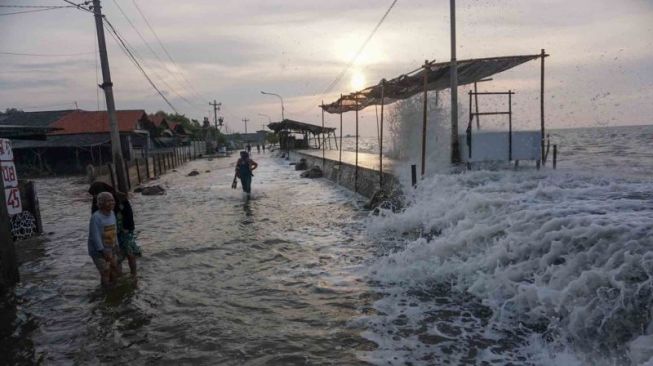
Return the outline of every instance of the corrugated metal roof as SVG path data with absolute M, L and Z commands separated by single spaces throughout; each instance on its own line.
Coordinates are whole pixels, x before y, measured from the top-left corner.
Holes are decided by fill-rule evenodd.
M 51 126 L 63 129 L 53 132 L 48 136 L 73 134 L 96 133 L 109 132 L 109 120 L 107 111 L 84 111 L 78 110 L 63 116 Z M 148 121 L 147 116 L 144 110 L 120 110 L 116 112 L 119 132 L 132 132 L 139 128 L 139 121 Z
M 268 124 L 268 128 L 269 128 L 277 133 L 282 130 L 288 130 L 302 132 L 310 132 L 316 134 L 331 132 L 335 131 L 335 128 L 328 128 L 310 124 L 287 119 L 280 122 L 276 122 Z
M 58 110 L 56 111 L 48 111 L 26 112 L 21 111 L 8 113 L 0 113 L 0 125 L 11 125 L 31 127 L 48 127 L 65 115 L 73 112 L 76 110 Z
M 424 90 L 424 73 L 427 72 L 427 90 L 442 90 L 450 88 L 450 62 L 444 62 L 438 63 L 430 62 L 427 69 L 423 67 L 385 82 L 375 85 L 342 97 L 332 103 L 321 106 L 327 113 L 341 113 L 363 109 L 369 106 L 381 104 L 381 91 L 383 88 L 383 105 L 390 104 L 399 100 L 408 98 Z M 462 60 L 458 61 L 458 85 L 470 84 L 481 80 L 495 74 L 502 72 L 526 62 L 542 57 L 541 53 L 535 55 L 509 56 Z
M 12 148 L 15 149 L 42 148 L 65 147 L 85 147 L 101 145 L 110 142 L 110 137 L 109 133 L 90 134 L 85 133 L 83 134 L 57 135 L 48 135 L 47 140 L 12 140 Z

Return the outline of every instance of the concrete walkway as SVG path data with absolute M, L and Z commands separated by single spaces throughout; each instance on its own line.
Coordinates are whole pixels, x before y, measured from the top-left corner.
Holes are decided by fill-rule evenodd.
M 377 171 L 379 170 L 379 158 L 378 154 L 358 152 L 358 163 L 359 167 L 365 168 Z M 342 163 L 344 164 L 355 165 L 356 159 L 356 153 L 349 151 L 342 151 Z M 338 162 L 339 160 L 339 150 L 325 150 L 324 155 L 326 159 Z M 383 171 L 391 172 L 396 163 L 395 161 L 384 156 L 383 159 Z M 320 158 L 322 158 L 322 150 L 312 149 L 307 149 L 305 150 L 298 150 L 296 152 Z

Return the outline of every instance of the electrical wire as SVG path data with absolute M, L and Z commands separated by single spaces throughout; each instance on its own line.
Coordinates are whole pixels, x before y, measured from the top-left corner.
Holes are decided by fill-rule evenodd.
M 67 57 L 74 56 L 87 55 L 93 53 L 91 52 L 82 52 L 78 53 L 62 54 L 46 54 L 24 53 L 10 52 L 4 51 L 0 51 L 0 55 L 24 56 L 37 57 Z
M 166 55 L 170 61 L 174 64 L 176 68 L 182 70 L 172 57 L 162 42 L 158 35 L 154 30 L 147 18 L 136 2 L 136 0 L 132 0 L 133 4 L 148 27 L 156 39 L 159 45 Z M 187 84 L 194 92 L 200 99 L 210 99 L 203 96 L 196 90 L 192 84 L 185 76 L 181 71 L 179 74 Z
M 4 16 L 20 14 L 31 13 L 42 12 L 44 11 L 57 10 L 65 8 L 72 8 L 72 6 L 62 6 L 60 7 L 44 8 L 40 8 L 38 9 L 21 11 L 6 13 L 0 13 L 0 16 Z
M 114 37 L 123 50 L 129 58 L 141 72 L 150 84 L 157 92 L 171 109 L 176 113 L 178 113 L 177 109 L 174 107 L 152 80 L 140 64 L 132 52 L 129 48 L 124 40 L 118 33 L 113 25 L 109 21 L 106 17 L 102 18 L 109 28 L 110 32 Z
M 367 45 L 376 33 L 398 1 L 399 0 L 393 0 L 389 7 L 374 28 L 367 38 L 363 43 L 354 56 L 350 61 L 345 67 L 327 87 L 319 96 L 314 104 L 321 99 L 326 94 L 331 92 L 335 86 L 337 86 L 345 75 L 353 65 L 356 61 Z M 315 108 L 311 106 L 310 108 L 303 111 L 299 114 L 306 114 L 310 109 Z
M 163 61 L 159 56 L 152 48 L 147 41 L 140 32 L 123 10 L 120 6 L 116 0 L 114 0 L 114 3 L 120 12 L 145 45 L 154 56 L 159 62 L 164 70 L 167 70 Z M 163 78 L 152 68 L 149 69 L 154 75 L 158 79 L 176 95 L 185 102 L 191 106 L 196 107 L 200 105 L 191 102 L 186 98 L 180 94 Z M 141 60 L 144 64 L 144 58 L 137 54 L 136 54 Z

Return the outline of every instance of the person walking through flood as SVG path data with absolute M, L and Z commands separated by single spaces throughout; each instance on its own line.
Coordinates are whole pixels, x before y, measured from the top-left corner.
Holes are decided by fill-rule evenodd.
M 260 144 L 258 144 L 256 145 L 257 151 L 257 153 L 260 153 L 261 151 Z
M 116 217 L 113 211 L 115 203 L 113 195 L 108 192 L 102 192 L 97 195 L 97 202 L 98 210 L 92 214 L 89 223 L 88 252 L 100 274 L 102 287 L 111 287 L 115 281 L 118 275 L 118 266 L 115 253 L 118 246 Z
M 243 191 L 249 195 L 251 192 L 251 183 L 253 175 L 252 171 L 256 169 L 259 166 L 256 162 L 249 158 L 249 154 L 245 151 L 240 151 L 240 157 L 236 164 L 235 170 L 234 185 L 235 189 L 236 178 L 240 178 Z
M 118 231 L 118 240 L 120 252 L 120 261 L 127 259 L 131 275 L 134 280 L 136 280 L 137 270 L 136 257 L 141 255 L 141 250 L 136 243 L 134 236 L 135 225 L 132 208 L 126 193 L 118 192 L 116 194 L 117 199 L 115 211 Z

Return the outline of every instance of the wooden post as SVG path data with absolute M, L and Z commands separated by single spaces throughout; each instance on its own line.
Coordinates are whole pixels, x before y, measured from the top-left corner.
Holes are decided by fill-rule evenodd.
M 428 60 L 426 60 L 424 65 L 423 96 L 424 100 L 423 111 L 422 141 L 421 160 L 421 176 L 423 177 L 425 173 L 425 155 L 426 143 L 427 121 L 427 96 L 428 88 L 427 90 L 428 82 Z
M 545 49 L 541 49 L 541 75 L 540 98 L 540 104 L 541 126 L 541 156 L 542 164 L 545 164 L 545 157 L 544 144 L 545 133 L 544 110 L 544 86 L 545 64 Z
M 413 164 L 411 166 L 411 185 L 412 187 L 416 187 L 417 181 L 417 177 L 416 166 L 417 165 Z
M 479 113 L 478 99 L 477 82 L 474 82 L 474 93 L 475 97 L 474 98 L 476 118 L 477 130 L 481 129 L 480 128 Z M 471 110 L 470 108 L 470 112 L 471 114 Z
M 552 165 L 553 163 L 553 169 L 556 169 L 557 165 L 557 144 L 554 144 L 553 147 L 553 160 Z
M 149 180 L 150 178 L 149 161 L 149 154 L 146 154 L 145 159 L 146 179 Z
M 508 149 L 509 147 L 508 156 L 508 160 L 512 162 L 512 103 L 511 105 L 512 97 L 511 99 L 512 94 L 511 90 L 508 91 L 509 101 L 509 109 L 508 114 L 509 124 Z
M 10 218 L 7 210 L 4 184 L 4 180 L 0 178 L 0 295 L 2 295 L 10 289 L 13 285 L 19 281 L 19 273 L 15 249 L 10 224 Z
M 141 184 L 142 180 L 141 177 L 140 168 L 137 157 L 134 161 L 135 163 L 137 176 L 138 184 Z
M 383 138 L 384 116 L 384 98 L 385 78 L 381 82 L 381 116 L 380 120 L 379 141 L 379 177 L 380 189 L 383 189 Z
M 25 187 L 25 195 L 27 199 L 29 207 L 31 207 L 33 212 L 31 213 L 34 215 L 36 227 L 39 234 L 43 234 L 43 229 L 41 216 L 40 211 L 40 207 L 37 194 L 36 185 L 34 181 L 28 181 Z
M 131 183 L 129 171 L 129 163 L 127 160 L 123 160 L 124 165 L 124 169 L 126 178 L 126 182 L 127 186 L 126 185 L 127 190 L 130 190 L 131 188 Z
M 342 148 L 343 128 L 343 122 L 342 113 L 343 115 L 342 106 L 342 93 L 340 96 L 340 107 L 340 139 L 339 158 L 339 165 L 341 165 L 342 157 Z M 341 171 L 340 169 L 339 172 Z
M 355 94 L 355 174 L 354 187 L 354 191 L 357 192 L 358 184 L 358 159 L 359 137 L 359 133 L 358 100 L 358 96 L 359 95 Z
M 107 166 L 109 170 L 110 178 L 112 187 L 116 188 L 116 183 L 112 163 L 108 163 Z
M 325 146 L 326 148 L 324 141 L 322 141 L 322 169 L 324 172 L 325 160 Z M 322 137 L 324 133 L 324 109 L 322 108 L 321 109 L 321 113 L 322 131 Z M 324 105 L 323 101 L 322 99 L 321 108 Z

